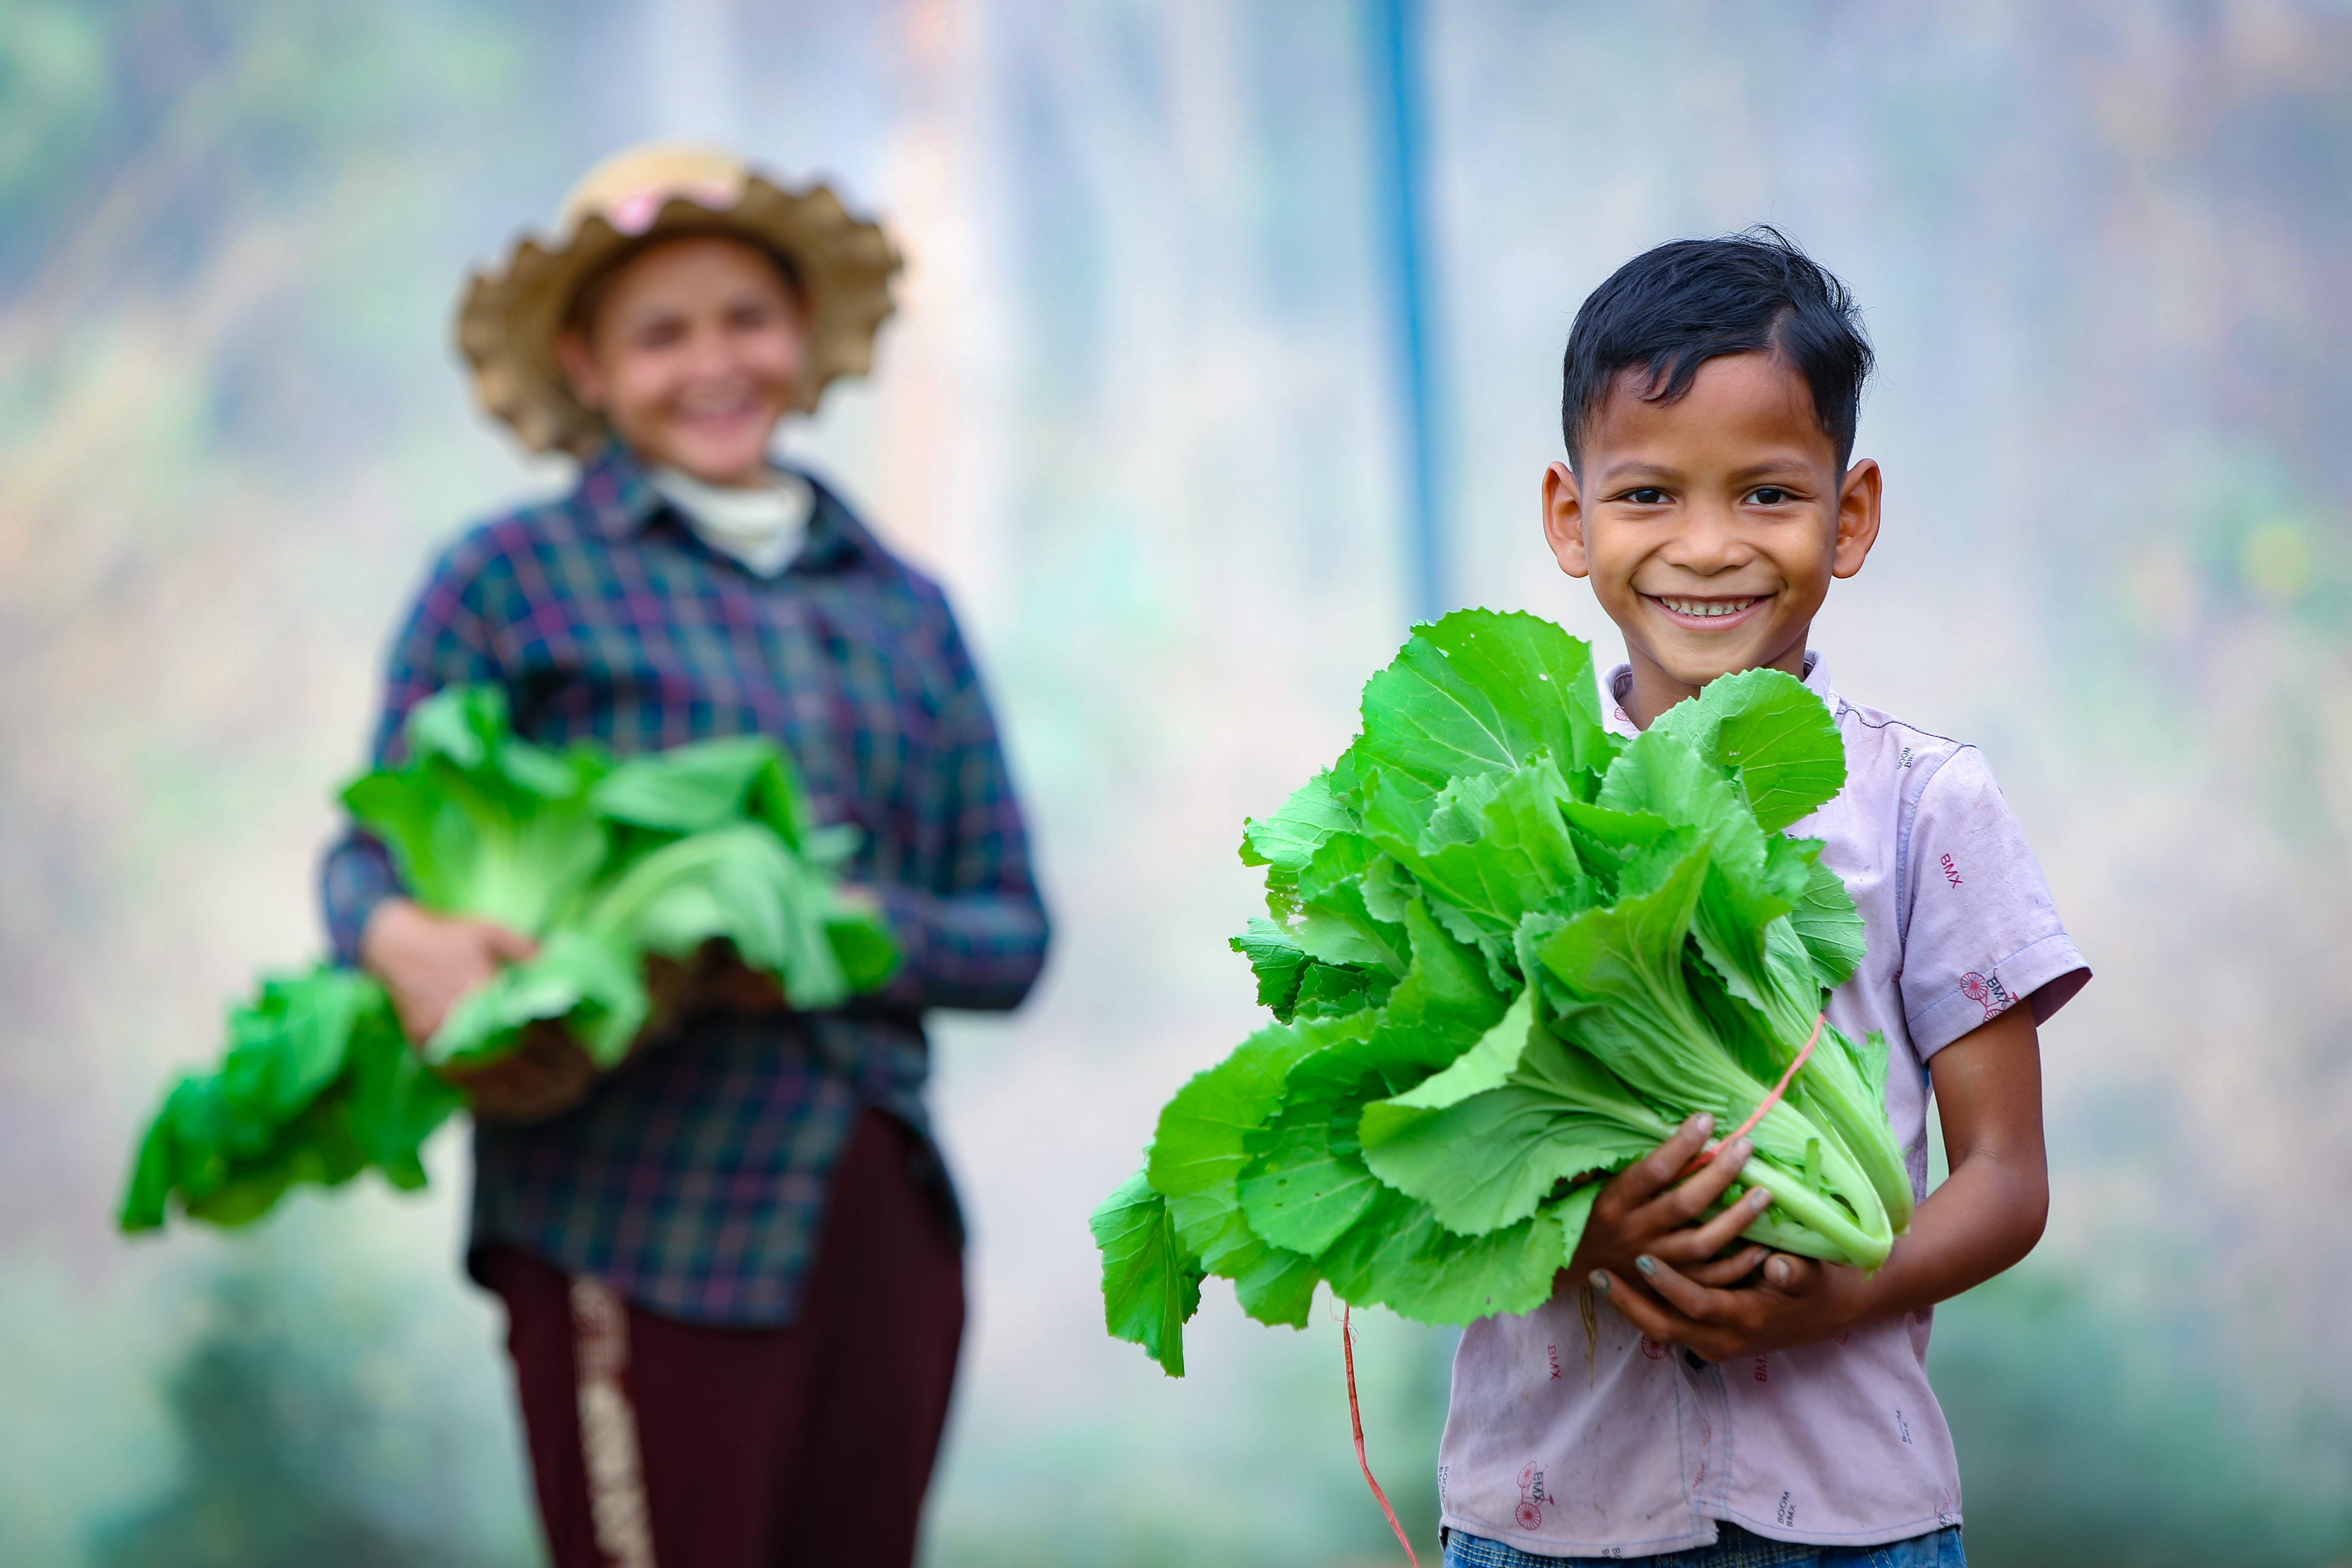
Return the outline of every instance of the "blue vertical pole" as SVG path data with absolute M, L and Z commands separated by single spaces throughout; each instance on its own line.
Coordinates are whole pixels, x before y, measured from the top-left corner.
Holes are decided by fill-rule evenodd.
M 1414 620 L 1433 620 L 1449 607 L 1438 497 L 1438 458 L 1431 319 L 1431 269 L 1424 224 L 1421 47 L 1422 7 L 1418 0 L 1366 0 L 1364 16 L 1368 121 L 1374 157 L 1374 204 L 1393 346 L 1403 448 L 1401 454 L 1404 496 L 1406 604 Z

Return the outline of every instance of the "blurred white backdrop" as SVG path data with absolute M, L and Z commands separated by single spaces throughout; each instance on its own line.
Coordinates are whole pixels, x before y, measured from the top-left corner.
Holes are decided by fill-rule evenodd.
M 1256 907 L 1237 831 L 1346 743 L 1356 689 L 1406 630 L 1404 436 L 1360 5 L 906 0 L 886 5 L 442 3 L 326 13 L 282 0 L 0 0 L 0 1556 L 12 1563 L 530 1562 L 534 1552 L 492 1311 L 456 1269 L 463 1148 L 446 1142 L 430 1198 L 306 1197 L 252 1236 L 123 1246 L 106 1223 L 127 1145 L 169 1066 L 205 1056 L 226 996 L 319 945 L 310 885 L 331 784 L 357 760 L 383 642 L 430 548 L 469 518 L 558 484 L 470 409 L 446 338 L 456 289 L 604 153 L 649 136 L 722 139 L 888 217 L 910 260 L 876 374 L 786 439 L 953 594 L 992 679 L 1060 929 L 1046 982 L 1015 1017 L 940 1020 L 937 1110 L 973 1218 L 974 1323 L 929 1538 L 939 1564 L 1347 1563 L 1394 1553 L 1349 1451 L 1335 1322 L 1297 1334 L 1249 1326 L 1214 1285 L 1181 1384 L 1102 1334 L 1086 1214 L 1135 1163 L 1159 1103 L 1254 1025 L 1248 972 L 1223 941 Z M 2057 1197 L 2050 1238 L 2021 1270 L 1939 1315 L 1937 1369 L 1958 1430 L 1979 1563 L 2327 1563 L 2352 1553 L 2352 1351 L 2344 1226 L 2352 814 L 2345 429 L 2352 406 L 2352 18 L 2341 4 L 1586 5 L 1481 0 L 1426 9 L 1421 32 L 1438 443 L 1450 600 L 1539 611 L 1613 649 L 1584 591 L 1555 572 L 1536 531 L 1536 482 L 1558 450 L 1558 353 L 1581 297 L 1633 252 L 1664 238 L 1774 222 L 1854 285 L 1883 358 L 1859 447 L 1888 468 L 1887 536 L 1816 633 L 1849 693 L 1984 745 L 2100 978 L 2045 1034 Z M 1373 1314 L 1360 1321 L 1373 1462 L 1427 1541 L 1447 1337 Z

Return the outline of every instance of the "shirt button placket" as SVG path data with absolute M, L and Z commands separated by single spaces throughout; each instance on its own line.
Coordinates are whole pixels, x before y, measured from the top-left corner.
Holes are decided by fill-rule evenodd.
M 1693 1503 L 1711 1496 L 1719 1502 L 1727 1492 L 1728 1410 L 1727 1389 L 1721 1367 L 1698 1356 L 1694 1351 L 1685 1348 L 1677 1358 L 1684 1379 L 1689 1386 L 1699 1411 L 1701 1441 L 1698 1468 L 1691 1481 Z

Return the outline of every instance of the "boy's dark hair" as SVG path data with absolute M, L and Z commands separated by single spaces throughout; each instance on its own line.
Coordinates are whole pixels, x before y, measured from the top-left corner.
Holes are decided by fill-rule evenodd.
M 1857 426 L 1860 392 L 1874 359 L 1847 287 L 1772 227 L 1759 225 L 1736 236 L 1663 244 L 1628 261 L 1584 301 L 1573 323 L 1563 360 L 1562 428 L 1571 465 L 1581 472 L 1581 433 L 1625 370 L 1639 370 L 1638 395 L 1650 403 L 1672 403 L 1686 394 L 1704 362 L 1713 358 L 1769 349 L 1782 357 L 1808 384 L 1820 424 L 1834 447 L 1841 472 L 1850 460 Z

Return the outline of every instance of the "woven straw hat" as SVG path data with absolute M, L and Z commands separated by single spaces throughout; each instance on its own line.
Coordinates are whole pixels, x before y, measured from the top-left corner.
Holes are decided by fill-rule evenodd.
M 534 452 L 561 448 L 585 457 L 606 438 L 604 418 L 577 400 L 556 358 L 555 341 L 579 289 L 614 259 L 649 237 L 667 234 L 733 233 L 788 256 L 798 269 L 810 308 L 809 333 L 795 407 L 812 413 L 832 379 L 869 371 L 875 333 L 895 307 L 889 285 L 904 261 L 880 226 L 850 214 L 826 184 L 784 190 L 724 151 L 649 144 L 617 154 L 592 170 L 566 198 L 554 238 L 522 237 L 500 271 L 472 274 L 456 321 L 458 346 L 472 367 L 477 395 L 484 408 L 509 425 Z

